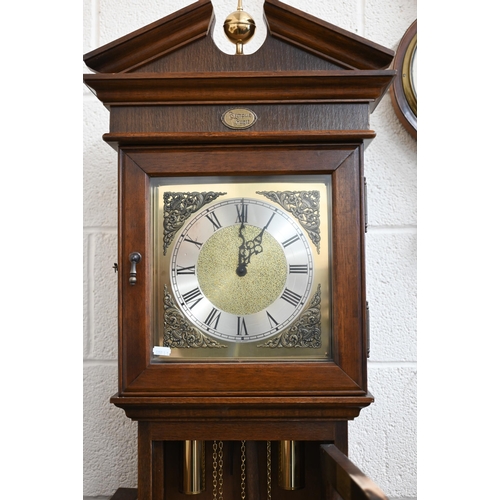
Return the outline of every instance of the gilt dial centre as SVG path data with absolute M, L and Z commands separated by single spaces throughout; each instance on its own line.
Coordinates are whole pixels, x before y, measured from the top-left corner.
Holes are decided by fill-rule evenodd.
M 221 310 L 238 316 L 242 316 L 256 313 L 269 307 L 282 293 L 287 279 L 287 261 L 282 247 L 273 236 L 266 231 L 262 234 L 262 252 L 252 255 L 250 262 L 245 267 L 246 273 L 236 271 L 240 266 L 238 253 L 242 240 L 239 235 L 241 226 L 237 224 L 223 228 L 214 233 L 202 246 L 197 263 L 197 275 L 200 287 L 203 293 L 214 306 Z M 243 230 L 245 240 L 250 241 L 257 237 L 263 229 L 250 225 L 245 225 Z

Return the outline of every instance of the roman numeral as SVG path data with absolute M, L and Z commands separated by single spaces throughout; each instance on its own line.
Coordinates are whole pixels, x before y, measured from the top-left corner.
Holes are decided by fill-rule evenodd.
M 183 240 L 195 245 L 199 250 L 203 244 L 197 241 L 195 241 L 187 237 Z
M 277 327 L 278 326 L 278 322 L 272 317 L 270 313 L 266 311 L 267 316 L 270 324 L 271 328 Z
M 286 288 L 283 293 L 281 297 L 283 299 L 295 307 L 297 307 L 302 297 L 298 294 Z
M 237 335 L 240 336 L 244 333 L 244 335 L 248 335 L 248 333 L 244 318 L 242 317 L 238 317 L 237 330 Z
M 241 223 L 247 223 L 248 209 L 248 204 L 243 203 L 243 199 L 241 205 L 236 205 L 237 215 L 237 217 L 236 222 Z
M 204 323 L 208 326 L 211 327 L 216 330 L 218 325 L 219 320 L 221 315 L 221 311 L 220 311 L 215 308 L 213 308 L 209 315 L 207 317 Z
M 290 245 L 299 240 L 299 236 L 298 235 L 294 235 L 294 236 L 290 238 L 284 242 L 282 243 L 283 247 L 286 247 Z
M 191 309 L 197 305 L 202 299 L 203 297 L 199 288 L 198 287 L 182 295 L 185 304 L 188 305 L 192 302 L 194 303 L 188 307 Z
M 195 275 L 195 266 L 193 265 L 194 266 L 183 267 L 178 265 L 176 270 L 176 274 L 179 275 Z
M 221 225 L 215 213 L 214 212 L 210 214 L 208 214 L 206 215 L 207 219 L 212 223 L 214 232 L 221 228 Z
M 289 273 L 292 274 L 307 274 L 308 272 L 308 266 L 307 264 L 305 265 L 289 265 Z

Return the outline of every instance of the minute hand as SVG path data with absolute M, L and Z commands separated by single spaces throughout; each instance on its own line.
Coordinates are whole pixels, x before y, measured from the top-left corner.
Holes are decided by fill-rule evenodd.
M 263 234 L 271 222 L 274 216 L 274 212 L 273 214 L 267 223 L 262 229 L 258 235 L 250 241 L 245 241 L 244 232 L 245 227 L 243 221 L 241 224 L 239 230 L 239 236 L 242 242 L 239 248 L 238 257 L 238 266 L 236 270 L 236 274 L 241 277 L 247 275 L 247 266 L 250 262 L 250 259 L 252 255 L 263 252 L 262 243 Z
M 246 264 L 250 263 L 250 256 L 258 254 L 263 251 L 262 242 L 263 238 L 263 234 L 270 224 L 275 214 L 273 213 L 266 225 L 262 229 L 258 235 L 250 241 L 246 242 L 246 247 L 248 254 Z

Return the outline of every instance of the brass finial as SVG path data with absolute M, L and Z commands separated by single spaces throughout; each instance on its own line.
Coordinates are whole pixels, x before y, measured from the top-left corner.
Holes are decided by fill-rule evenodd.
M 253 37 L 256 28 L 255 23 L 251 16 L 247 13 L 243 11 L 242 0 L 238 0 L 238 5 L 237 10 L 229 15 L 224 22 L 224 32 L 229 40 L 236 45 L 236 55 L 243 55 L 243 45 L 247 43 Z

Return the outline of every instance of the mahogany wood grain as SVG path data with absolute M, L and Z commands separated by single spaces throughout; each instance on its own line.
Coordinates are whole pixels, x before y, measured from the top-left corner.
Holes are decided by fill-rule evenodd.
M 250 129 L 232 130 L 224 125 L 222 118 L 225 112 L 234 107 L 227 104 L 213 105 L 144 105 L 140 106 L 128 105 L 113 105 L 110 124 L 110 133 L 176 134 L 189 133 L 225 133 L 228 140 L 233 136 L 248 137 L 257 137 L 264 132 L 274 134 L 278 131 L 299 134 L 306 132 L 311 134 L 315 131 L 329 131 L 331 137 L 335 136 L 332 131 L 361 131 L 369 129 L 368 111 L 369 103 L 311 103 L 271 105 L 250 103 L 243 106 L 250 109 L 258 118 Z M 192 143 L 197 143 L 196 138 Z
M 195 133 L 187 132 L 167 133 L 163 132 L 123 133 L 105 133 L 102 138 L 115 149 L 121 148 L 125 150 L 136 147 L 177 146 L 177 149 L 188 148 L 192 151 L 198 150 L 208 145 L 234 146 L 239 145 L 265 145 L 272 147 L 279 145 L 291 145 L 295 147 L 301 147 L 305 145 L 315 144 L 318 149 L 333 144 L 343 145 L 347 148 L 369 142 L 375 138 L 375 132 L 371 130 L 339 130 L 333 131 L 329 130 L 303 131 L 268 131 L 256 133 L 250 131 L 242 132 L 203 132 Z
M 211 146 L 202 142 L 200 146 L 195 142 L 187 147 L 154 147 L 145 149 L 133 148 L 123 148 L 122 153 L 128 157 L 136 167 L 140 169 L 147 175 L 152 177 L 165 176 L 219 176 L 270 175 L 332 174 L 342 165 L 356 169 L 358 165 L 344 164 L 363 141 L 359 134 L 357 143 L 323 144 L 295 144 L 289 141 L 284 146 L 278 143 L 261 145 L 257 143 L 241 144 L 231 144 Z M 275 138 L 282 137 L 279 133 Z M 348 189 L 346 196 L 350 196 Z M 332 137 L 332 143 L 336 140 Z
M 321 460 L 323 471 L 323 477 L 332 488 L 339 493 L 343 500 L 388 500 L 380 488 L 369 478 L 352 462 L 333 444 L 321 445 Z
M 262 467 L 259 474 L 259 455 L 256 441 L 246 441 L 245 445 L 246 449 L 246 493 L 248 500 L 264 500 L 265 496 L 260 496 L 260 490 L 262 489 L 262 485 L 266 483 L 266 476 Z M 241 451 L 239 455 L 240 469 L 241 471 Z M 264 463 L 264 454 L 261 454 L 262 458 L 260 462 Z M 239 488 L 235 493 L 235 497 L 241 490 Z M 238 486 L 237 482 L 233 482 L 234 486 Z
M 180 104 L 184 103 L 199 104 L 266 102 L 285 103 L 311 101 L 341 101 L 352 100 L 371 103 L 370 111 L 374 109 L 392 82 L 395 72 L 390 70 L 352 71 L 294 71 L 284 72 L 178 73 L 156 74 L 141 73 L 93 74 L 84 75 L 84 81 L 94 92 L 98 99 L 108 105 L 126 102 L 130 104 Z
M 294 54 L 286 60 L 303 60 L 304 52 L 310 61 L 310 53 L 316 59 L 326 61 L 331 67 L 307 64 L 303 69 L 331 69 L 336 66 L 341 68 L 370 70 L 388 68 L 394 55 L 391 50 L 296 9 L 276 0 L 265 0 L 264 11 L 269 31 L 270 49 L 266 47 L 257 56 L 246 59 L 230 57 L 215 50 L 215 45 L 208 35 L 213 19 L 213 10 L 210 0 L 200 0 L 195 3 L 170 15 L 92 51 L 84 56 L 84 62 L 94 71 L 104 73 L 119 73 L 139 71 L 161 72 L 166 71 L 179 71 L 175 62 L 164 65 L 170 54 L 177 54 L 185 60 L 187 55 L 194 56 L 198 71 L 202 71 L 205 64 L 201 58 L 183 52 L 182 48 L 204 38 L 203 52 L 208 55 L 213 67 L 222 68 L 229 71 L 237 71 L 238 64 L 256 70 L 262 70 L 265 63 L 269 69 L 280 71 L 288 69 L 287 65 L 281 65 L 280 52 L 272 47 L 274 39 L 283 40 Z M 268 55 L 275 54 L 274 58 Z
M 335 313 L 334 329 L 339 334 L 335 337 L 337 357 L 336 361 L 351 378 L 366 388 L 366 311 L 364 253 L 364 216 L 363 201 L 364 197 L 363 166 L 361 162 L 362 147 L 355 149 L 350 157 L 337 169 L 332 177 L 333 218 L 332 216 L 333 235 L 343 236 L 333 238 L 334 266 L 332 280 L 332 287 L 334 295 Z M 349 186 L 348 192 L 345 186 Z
M 363 249 L 364 244 L 363 177 L 359 146 L 354 145 L 317 147 L 313 146 L 297 147 L 206 147 L 199 149 L 158 148 L 122 150 L 120 196 L 121 200 L 119 238 L 122 243 L 120 293 L 123 305 L 119 351 L 126 369 L 120 378 L 120 395 L 193 396 L 207 397 L 238 396 L 276 397 L 281 396 L 366 396 L 366 332 Z M 258 176 L 301 174 L 331 174 L 333 195 L 332 218 L 333 251 L 331 285 L 334 297 L 333 326 L 334 357 L 332 361 L 311 363 L 297 362 L 263 363 L 254 362 L 196 363 L 152 363 L 148 356 L 151 351 L 151 301 L 148 293 L 151 288 L 150 264 L 152 237 L 149 224 L 150 193 L 148 184 L 150 177 L 176 175 Z M 135 286 L 128 285 L 128 255 L 134 251 L 140 252 L 144 258 L 138 266 L 138 280 Z
M 197 39 L 194 43 L 190 43 L 164 57 L 157 58 L 142 65 L 138 70 L 143 73 L 198 72 L 233 72 L 250 71 L 254 72 L 271 71 L 293 71 L 299 68 L 305 71 L 313 71 L 345 69 L 340 65 L 321 57 L 284 42 L 269 34 L 260 48 L 254 54 L 247 54 L 243 57 L 234 57 L 234 54 L 226 54 L 217 47 L 211 36 Z
M 153 477 L 154 471 L 157 467 L 157 464 L 153 464 L 153 459 L 160 460 L 162 459 L 157 454 L 153 454 L 153 442 L 150 438 L 150 432 L 151 424 L 148 422 L 141 422 L 138 426 L 138 488 L 140 500 L 146 499 L 157 500 L 153 495 Z
M 84 56 L 84 61 L 88 67 L 95 71 L 112 73 L 119 72 L 132 71 L 136 66 L 140 66 L 151 59 L 177 50 L 184 45 L 206 35 L 210 25 L 213 13 L 212 5 L 210 0 L 201 0 L 170 15 L 90 52 Z
M 304 50 L 312 52 L 350 69 L 383 69 L 389 67 L 394 54 L 391 50 L 345 30 L 303 12 L 277 0 L 266 0 L 264 4 L 265 13 L 271 35 L 278 37 Z
M 263 398 L 259 401 L 240 398 L 237 403 L 227 399 L 214 398 L 197 401 L 193 398 L 187 403 L 183 400 L 172 402 L 165 398 L 154 398 L 159 400 L 152 402 L 152 398 L 128 397 L 114 397 L 111 401 L 119 407 L 123 408 L 129 418 L 139 421 L 157 422 L 159 426 L 155 430 L 155 439 L 204 439 L 209 437 L 213 439 L 295 439 L 299 440 L 320 439 L 331 439 L 337 422 L 355 418 L 361 409 L 374 401 L 371 396 L 355 398 L 325 398 L 313 404 L 305 398 L 275 401 L 271 398 Z
M 165 441 L 152 441 L 152 457 L 151 478 L 153 490 L 153 500 L 164 500 L 165 478 L 166 480 L 165 472 L 166 460 L 165 445 Z
M 130 293 L 119 293 L 119 344 L 121 364 L 119 378 L 122 389 L 132 382 L 145 364 L 149 362 L 149 347 L 140 336 L 133 333 L 150 331 L 150 319 L 148 314 L 136 314 L 139 305 L 146 310 L 150 310 L 150 268 L 149 213 L 150 209 L 149 204 L 144 204 L 140 211 L 136 210 L 137 199 L 146 200 L 149 196 L 149 180 L 147 176 L 141 169 L 134 166 L 129 167 L 130 161 L 123 153 L 119 155 L 124 166 L 119 173 L 119 214 L 118 229 L 119 241 L 125 242 L 119 245 L 119 263 L 118 284 L 119 290 L 128 290 Z M 130 286 L 129 281 L 131 264 L 128 256 L 133 252 L 139 252 L 143 258 L 137 265 L 138 279 L 136 285 Z M 130 355 L 123 355 L 126 351 Z

